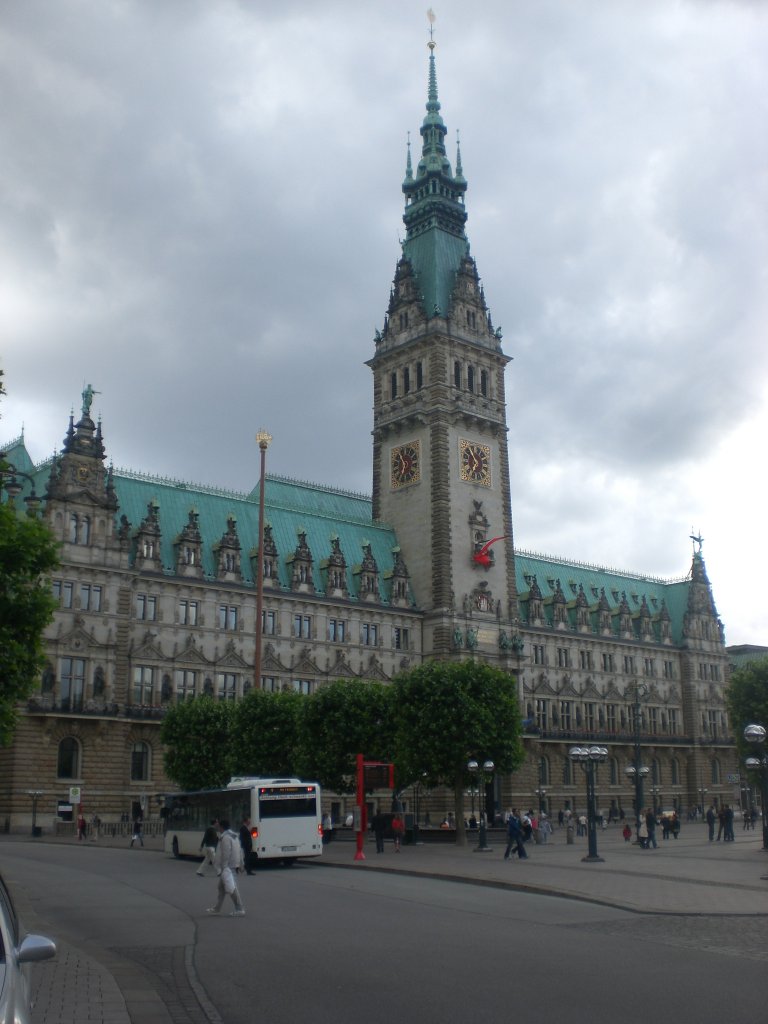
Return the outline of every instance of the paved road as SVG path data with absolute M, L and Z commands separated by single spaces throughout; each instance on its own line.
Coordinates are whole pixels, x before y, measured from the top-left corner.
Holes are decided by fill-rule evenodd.
M 685 837 L 645 853 L 610 832 L 599 837 L 604 864 L 582 864 L 583 846 L 567 846 L 559 835 L 551 848 L 534 847 L 527 862 L 504 862 L 498 846 L 489 855 L 447 846 L 406 847 L 396 856 L 390 846 L 380 857 L 368 843 L 365 862 L 354 862 L 352 843 L 337 841 L 326 848 L 322 864 L 263 871 L 241 881 L 250 912 L 244 920 L 212 919 L 203 914 L 215 883 L 196 879 L 192 863 L 170 861 L 153 849 L 134 850 L 10 840 L 0 843 L 0 864 L 18 895 L 27 928 L 51 932 L 61 945 L 58 960 L 34 968 L 38 992 L 36 1024 L 67 1024 L 71 1021 L 232 1024 L 247 1020 L 335 1022 L 392 1020 L 465 1019 L 481 1005 L 488 1015 L 509 1014 L 509 988 L 536 993 L 537 1012 L 561 1012 L 566 993 L 590 990 L 591 1022 L 616 1019 L 618 994 L 623 1018 L 640 1021 L 636 995 L 638 979 L 670 993 L 653 1011 L 655 1024 L 696 1014 L 707 1020 L 738 1005 L 740 1013 L 762 1019 L 767 995 L 768 924 L 765 876 L 768 862 L 757 835 L 737 836 L 736 844 L 710 844 L 692 826 Z M 571 899 L 538 895 L 561 892 Z

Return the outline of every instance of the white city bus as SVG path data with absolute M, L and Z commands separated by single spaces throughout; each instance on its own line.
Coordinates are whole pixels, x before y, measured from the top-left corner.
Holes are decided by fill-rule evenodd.
M 201 855 L 201 842 L 206 827 L 215 819 L 227 819 L 232 829 L 237 833 L 244 818 L 250 816 L 254 858 L 260 860 L 281 860 L 288 865 L 298 858 L 321 856 L 322 850 L 321 787 L 316 783 L 283 778 L 236 777 L 223 789 L 165 794 L 165 852 L 176 857 Z

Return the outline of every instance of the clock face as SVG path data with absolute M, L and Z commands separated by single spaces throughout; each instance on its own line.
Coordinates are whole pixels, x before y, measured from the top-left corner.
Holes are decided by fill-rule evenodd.
M 491 451 L 490 446 L 460 438 L 459 448 L 460 477 L 462 481 L 481 484 L 487 487 L 491 487 Z
M 391 451 L 391 483 L 393 488 L 398 488 L 420 481 L 420 444 L 418 440 L 394 447 Z

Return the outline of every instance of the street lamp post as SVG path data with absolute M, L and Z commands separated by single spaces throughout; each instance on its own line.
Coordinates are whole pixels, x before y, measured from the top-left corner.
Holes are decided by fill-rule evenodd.
M 705 811 L 705 807 L 706 795 L 708 792 L 708 787 L 700 786 L 697 791 L 700 796 L 700 805 L 701 809 L 702 817 L 704 817 Z
M 655 816 L 661 808 L 661 802 L 659 798 L 661 791 L 661 787 L 653 785 L 651 789 L 653 804 L 653 812 Z
M 540 822 L 544 811 L 544 801 L 547 791 L 545 787 L 540 786 L 534 791 L 538 799 L 538 818 Z
M 634 764 L 625 769 L 625 773 L 635 786 L 635 801 L 636 823 L 638 830 L 643 809 L 644 798 L 643 793 L 643 780 L 649 775 L 649 769 L 642 765 L 641 731 L 642 721 L 642 713 L 641 698 L 648 694 L 648 688 L 646 684 L 635 681 L 633 685 L 634 693 L 634 699 L 632 705 L 634 732 Z
M 477 760 L 471 759 L 467 764 L 467 768 L 478 791 L 479 815 L 479 832 L 478 845 L 473 852 L 492 852 L 487 844 L 486 825 L 486 814 L 482 796 L 489 777 L 493 773 L 495 766 L 494 762 L 487 758 L 480 767 Z
M 43 794 L 41 791 L 35 790 L 29 790 L 28 793 L 32 801 L 32 818 L 31 833 L 33 837 L 37 837 L 39 835 L 39 831 L 37 827 L 37 807 L 38 801 Z
M 603 862 L 604 858 L 598 856 L 595 798 L 595 773 L 597 765 L 606 761 L 608 754 L 607 748 L 599 746 L 589 747 L 572 747 L 569 752 L 569 756 L 572 761 L 579 764 L 586 776 L 587 790 L 588 855 L 582 858 L 582 862 Z
M 767 813 L 768 805 L 768 751 L 766 747 L 766 728 L 757 724 L 748 724 L 743 733 L 745 741 L 754 748 L 755 754 L 745 759 L 745 768 L 758 775 L 761 798 L 762 830 L 763 836 L 763 849 L 768 851 L 768 817 Z
M 263 588 L 264 566 L 264 513 L 266 452 L 273 438 L 265 429 L 260 429 L 255 436 L 260 452 L 260 473 L 259 498 L 257 565 L 256 627 L 255 646 L 254 683 L 256 689 L 261 689 L 261 661 L 263 626 Z

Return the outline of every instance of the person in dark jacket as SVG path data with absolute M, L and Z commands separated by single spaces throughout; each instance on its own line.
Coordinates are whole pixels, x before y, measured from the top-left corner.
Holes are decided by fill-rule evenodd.
M 387 824 L 387 818 L 379 810 L 373 817 L 371 823 L 371 827 L 374 832 L 376 841 L 376 852 L 380 853 L 384 852 L 384 836 Z
M 513 809 L 508 818 L 507 825 L 507 836 L 508 840 L 506 849 L 504 855 L 504 859 L 509 859 L 509 855 L 513 848 L 516 848 L 519 860 L 528 858 L 523 843 L 523 835 L 520 820 L 515 809 Z
M 203 851 L 204 857 L 203 861 L 195 873 L 199 876 L 203 877 L 207 865 L 214 866 L 214 860 L 216 849 L 218 842 L 218 819 L 213 819 L 205 831 L 199 848 Z
M 239 838 L 243 853 L 243 862 L 247 875 L 252 875 L 252 860 L 253 844 L 251 832 L 251 823 L 249 817 L 244 817 L 239 832 Z

